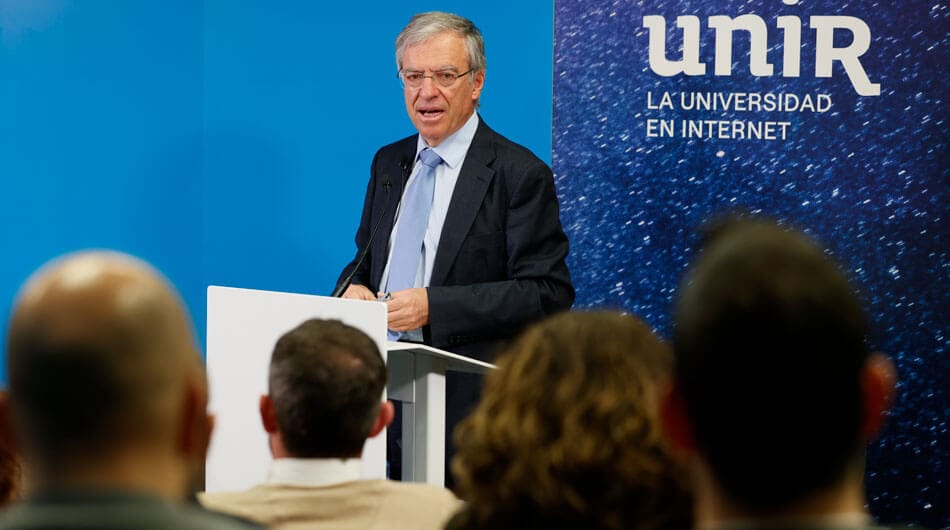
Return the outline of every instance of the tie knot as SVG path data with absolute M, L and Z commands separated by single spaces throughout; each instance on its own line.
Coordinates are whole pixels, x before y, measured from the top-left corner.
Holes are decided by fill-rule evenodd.
M 422 163 L 431 168 L 434 168 L 442 162 L 442 158 L 433 150 L 429 148 L 425 148 L 420 152 L 419 156 Z

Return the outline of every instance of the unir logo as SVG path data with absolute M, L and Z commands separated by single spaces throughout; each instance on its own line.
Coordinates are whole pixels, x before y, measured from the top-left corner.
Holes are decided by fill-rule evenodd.
M 859 18 L 848 16 L 810 16 L 809 25 L 815 32 L 815 78 L 832 78 L 832 65 L 836 60 L 841 63 L 855 91 L 862 96 L 880 96 L 880 84 L 871 82 L 860 60 L 870 47 L 871 33 L 867 24 Z M 750 71 L 753 76 L 772 77 L 774 69 L 767 59 L 768 43 L 768 27 L 762 17 L 752 14 L 744 14 L 734 18 L 729 16 L 710 16 L 707 22 L 710 29 L 715 30 L 715 50 L 713 74 L 717 76 L 730 76 L 732 72 L 733 52 L 733 34 L 737 31 L 748 31 L 750 43 Z M 677 60 L 668 60 L 666 52 L 666 19 L 659 15 L 643 16 L 643 25 L 649 32 L 649 64 L 652 71 L 658 75 L 668 77 L 683 73 L 689 76 L 701 76 L 706 74 L 706 64 L 700 61 L 700 41 L 701 25 L 699 17 L 690 14 L 676 17 L 676 26 L 683 31 L 682 57 Z M 798 16 L 778 16 L 776 25 L 783 33 L 782 77 L 800 78 L 802 23 Z M 840 48 L 834 46 L 834 35 L 837 30 L 848 30 L 853 38 L 850 44 Z

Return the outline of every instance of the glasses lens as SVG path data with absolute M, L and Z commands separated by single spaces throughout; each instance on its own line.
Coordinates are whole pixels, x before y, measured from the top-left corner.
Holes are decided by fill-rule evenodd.
M 438 72 L 434 74 L 435 78 L 442 87 L 448 87 L 452 85 L 456 80 L 459 76 L 451 72 Z

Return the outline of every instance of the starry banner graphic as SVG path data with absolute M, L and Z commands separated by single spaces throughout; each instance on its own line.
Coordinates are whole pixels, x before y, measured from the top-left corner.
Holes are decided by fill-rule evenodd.
M 562 0 L 555 3 L 555 31 L 553 165 L 562 204 L 562 220 L 573 244 L 569 259 L 581 307 L 618 307 L 637 313 L 667 336 L 672 295 L 696 242 L 695 228 L 714 213 L 732 210 L 760 213 L 806 228 L 825 243 L 848 268 L 866 301 L 874 326 L 871 346 L 895 356 L 903 383 L 890 426 L 869 456 L 868 485 L 872 511 L 884 521 L 918 522 L 935 528 L 950 525 L 950 507 L 938 501 L 945 488 L 949 405 L 945 388 L 948 292 L 948 137 L 944 101 L 947 94 L 950 5 L 915 0 L 890 4 L 793 0 L 745 1 L 647 1 L 613 2 Z

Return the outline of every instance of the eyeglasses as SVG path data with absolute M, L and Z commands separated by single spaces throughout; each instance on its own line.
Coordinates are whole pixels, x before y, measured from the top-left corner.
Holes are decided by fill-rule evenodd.
M 420 71 L 401 71 L 397 72 L 397 76 L 401 81 L 404 87 L 415 89 L 419 88 L 423 85 L 425 78 L 431 78 L 439 85 L 446 88 L 451 86 L 460 78 L 472 73 L 475 69 L 471 69 L 465 72 L 457 74 L 451 71 L 439 71 L 435 72 L 430 75 L 425 75 Z

